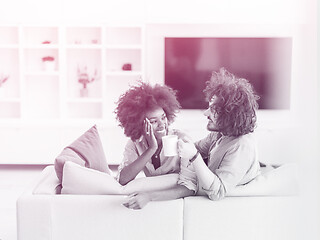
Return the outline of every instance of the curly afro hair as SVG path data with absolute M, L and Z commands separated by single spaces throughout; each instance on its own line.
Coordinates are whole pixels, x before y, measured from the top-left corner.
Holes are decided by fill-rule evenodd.
M 150 84 L 139 82 L 138 86 L 132 86 L 122 95 L 120 97 L 117 103 L 117 106 L 115 110 L 116 118 L 119 122 L 119 126 L 123 128 L 126 136 L 131 138 L 134 141 L 140 138 L 143 133 L 143 120 L 145 119 L 147 111 L 152 111 L 159 107 L 163 109 L 166 114 L 169 124 L 173 122 L 175 117 L 179 110 L 181 108 L 176 96 L 176 91 L 167 86 L 163 85 L 156 84 L 155 86 L 151 86 Z
M 217 100 L 212 107 L 217 113 L 217 125 L 221 133 L 227 136 L 240 136 L 254 131 L 256 124 L 256 111 L 258 108 L 258 102 L 259 96 L 255 94 L 252 86 L 246 79 L 237 77 L 222 67 L 218 72 L 213 72 L 210 81 L 208 81 L 204 92 L 206 96 L 206 99 L 209 103 L 213 96 L 217 96 Z

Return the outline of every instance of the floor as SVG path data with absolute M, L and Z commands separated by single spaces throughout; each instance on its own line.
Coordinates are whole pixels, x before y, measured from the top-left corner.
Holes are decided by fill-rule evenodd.
M 16 201 L 21 194 L 30 186 L 32 185 L 39 175 L 45 166 L 43 165 L 0 165 L 0 197 L 1 201 L 0 208 L 0 240 L 17 240 L 16 221 Z

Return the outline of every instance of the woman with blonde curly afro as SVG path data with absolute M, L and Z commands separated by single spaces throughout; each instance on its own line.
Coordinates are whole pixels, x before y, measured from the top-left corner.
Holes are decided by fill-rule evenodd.
M 179 131 L 174 129 L 170 129 L 169 126 L 174 120 L 177 114 L 180 109 L 180 105 L 176 97 L 176 92 L 167 86 L 158 84 L 153 86 L 146 83 L 140 82 L 138 86 L 133 86 L 129 89 L 119 98 L 115 112 L 120 125 L 124 130 L 125 135 L 130 138 L 127 143 L 124 153 L 124 158 L 118 169 L 118 180 L 120 184 L 125 185 L 136 177 L 140 171 L 143 171 L 147 177 L 152 176 L 162 175 L 170 173 L 179 173 L 180 169 L 180 160 L 179 156 L 166 157 L 163 153 L 162 148 L 162 137 L 166 135 L 178 135 L 179 139 L 186 136 Z

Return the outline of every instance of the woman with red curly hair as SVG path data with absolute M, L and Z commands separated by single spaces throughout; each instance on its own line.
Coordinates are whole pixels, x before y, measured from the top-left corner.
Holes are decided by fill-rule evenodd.
M 125 135 L 130 138 L 125 148 L 124 154 L 124 158 L 118 169 L 118 180 L 120 184 L 125 185 L 136 177 L 140 171 L 143 171 L 147 177 L 152 176 L 162 175 L 170 173 L 179 173 L 180 169 L 180 160 L 179 156 L 165 157 L 162 150 L 162 137 L 166 135 L 176 135 L 180 138 L 186 136 L 179 131 L 169 128 L 180 108 L 180 104 L 177 100 L 175 91 L 167 86 L 158 85 L 152 86 L 146 83 L 140 82 L 139 86 L 133 86 L 119 98 L 115 112 L 120 125 L 124 130 Z

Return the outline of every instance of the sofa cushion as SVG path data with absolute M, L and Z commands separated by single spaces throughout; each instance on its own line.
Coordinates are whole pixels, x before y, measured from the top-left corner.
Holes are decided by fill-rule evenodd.
M 51 201 L 52 240 L 65 240 L 69 239 L 86 240 L 90 239 L 95 240 L 103 240 L 107 239 L 118 240 L 134 239 L 141 240 L 183 240 L 183 199 L 178 199 L 170 201 L 151 202 L 141 210 L 133 210 L 125 207 L 121 204 L 126 201 L 126 196 L 120 195 L 102 195 L 98 196 L 90 195 L 62 195 L 55 196 L 54 201 Z
M 275 197 L 263 196 L 256 197 L 252 196 L 248 197 L 228 197 L 220 201 L 212 201 L 205 197 L 196 196 L 184 198 L 184 240 L 206 240 L 210 239 L 229 240 L 239 239 L 254 240 L 281 240 L 285 239 L 296 240 L 301 239 L 301 221 L 300 202 L 299 197 L 293 196 L 279 196 Z
M 243 185 L 239 185 L 227 192 L 226 196 L 232 197 L 255 196 L 283 196 L 298 195 L 299 185 L 297 173 L 297 164 L 291 163 L 282 165 L 276 168 L 269 168 L 257 177 L 250 182 Z M 199 186 L 199 190 L 196 195 L 202 195 L 206 196 L 207 194 Z
M 54 170 L 54 166 L 52 165 L 48 165 L 50 166 L 45 167 L 43 171 L 42 171 L 36 186 L 35 187 L 32 192 L 34 194 L 47 194 L 51 195 L 58 194 L 61 192 L 61 185 L 58 179 Z
M 238 186 L 228 193 L 227 196 L 281 196 L 298 195 L 298 187 L 299 185 L 297 177 L 297 165 L 292 163 L 293 164 L 285 164 L 281 166 L 263 173 L 253 180 L 247 184 Z
M 77 163 L 77 164 L 103 172 L 109 173 L 111 172 L 107 164 L 101 141 L 99 135 L 96 125 L 94 125 L 82 135 L 71 144 L 65 148 L 63 150 L 55 160 L 55 168 L 56 174 L 60 182 L 62 182 L 63 174 L 63 167 L 66 161 L 71 161 Z
M 176 185 L 178 178 L 178 174 L 170 174 L 158 176 L 150 177 L 143 177 L 134 179 L 124 186 L 117 182 L 114 177 L 106 173 L 84 167 L 70 161 L 65 163 L 63 171 L 62 189 L 61 193 L 64 194 L 96 194 L 94 195 L 107 194 L 113 195 L 130 194 L 135 192 L 144 191 L 151 191 L 167 189 L 172 187 Z

